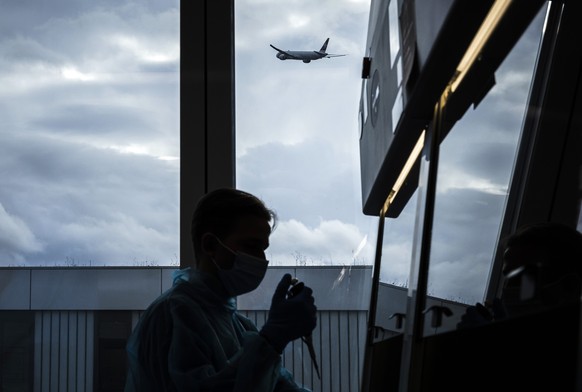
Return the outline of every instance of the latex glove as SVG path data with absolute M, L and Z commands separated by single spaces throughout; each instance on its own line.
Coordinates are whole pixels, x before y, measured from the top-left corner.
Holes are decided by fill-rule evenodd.
M 292 280 L 291 274 L 285 274 L 279 283 L 272 298 L 271 306 L 267 320 L 259 333 L 274 347 L 277 352 L 282 353 L 285 347 L 289 342 L 301 337 L 311 334 L 317 323 L 316 313 L 316 309 L 312 288 L 305 286 L 297 293 L 290 297 L 288 295 Z

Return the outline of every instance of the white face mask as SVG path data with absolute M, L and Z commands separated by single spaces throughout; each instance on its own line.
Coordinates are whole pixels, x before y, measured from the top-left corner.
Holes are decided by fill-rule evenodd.
M 228 269 L 219 268 L 214 259 L 212 259 L 218 269 L 219 277 L 227 293 L 231 296 L 238 296 L 252 291 L 257 288 L 264 278 L 269 263 L 268 260 L 259 258 L 240 252 L 235 252 L 224 244 L 217 238 L 218 242 L 229 251 L 235 255 L 235 259 L 232 268 Z

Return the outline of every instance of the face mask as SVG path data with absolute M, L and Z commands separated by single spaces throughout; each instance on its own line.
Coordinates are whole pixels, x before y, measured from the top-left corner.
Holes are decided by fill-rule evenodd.
M 252 291 L 257 288 L 264 278 L 269 263 L 267 260 L 259 258 L 240 252 L 235 252 L 217 239 L 222 246 L 235 255 L 235 259 L 232 268 L 228 269 L 223 269 L 219 267 L 213 259 L 212 259 L 218 269 L 219 277 L 227 293 L 231 296 L 238 296 Z

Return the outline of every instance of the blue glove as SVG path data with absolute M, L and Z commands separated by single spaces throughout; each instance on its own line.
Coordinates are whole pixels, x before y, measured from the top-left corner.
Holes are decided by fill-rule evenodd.
M 293 277 L 289 274 L 285 274 L 279 283 L 272 298 L 268 319 L 259 333 L 274 347 L 277 352 L 282 353 L 284 349 L 289 342 L 301 337 L 311 334 L 317 323 L 316 312 L 316 308 L 312 289 L 306 286 L 293 295 L 289 295 L 289 290 Z

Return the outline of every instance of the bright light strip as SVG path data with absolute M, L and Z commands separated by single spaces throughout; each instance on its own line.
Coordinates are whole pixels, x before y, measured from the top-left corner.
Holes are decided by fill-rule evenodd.
M 390 193 L 385 202 L 382 210 L 385 215 L 390 205 L 394 200 L 416 161 L 422 151 L 424 145 L 425 135 L 425 131 L 423 130 L 413 149 L 410 154 L 397 179 L 394 184 Z
M 496 0 L 483 22 L 457 67 L 455 75 L 451 83 L 451 92 L 455 91 L 467 73 L 482 50 L 485 44 L 498 24 L 502 16 L 504 15 L 512 0 Z

